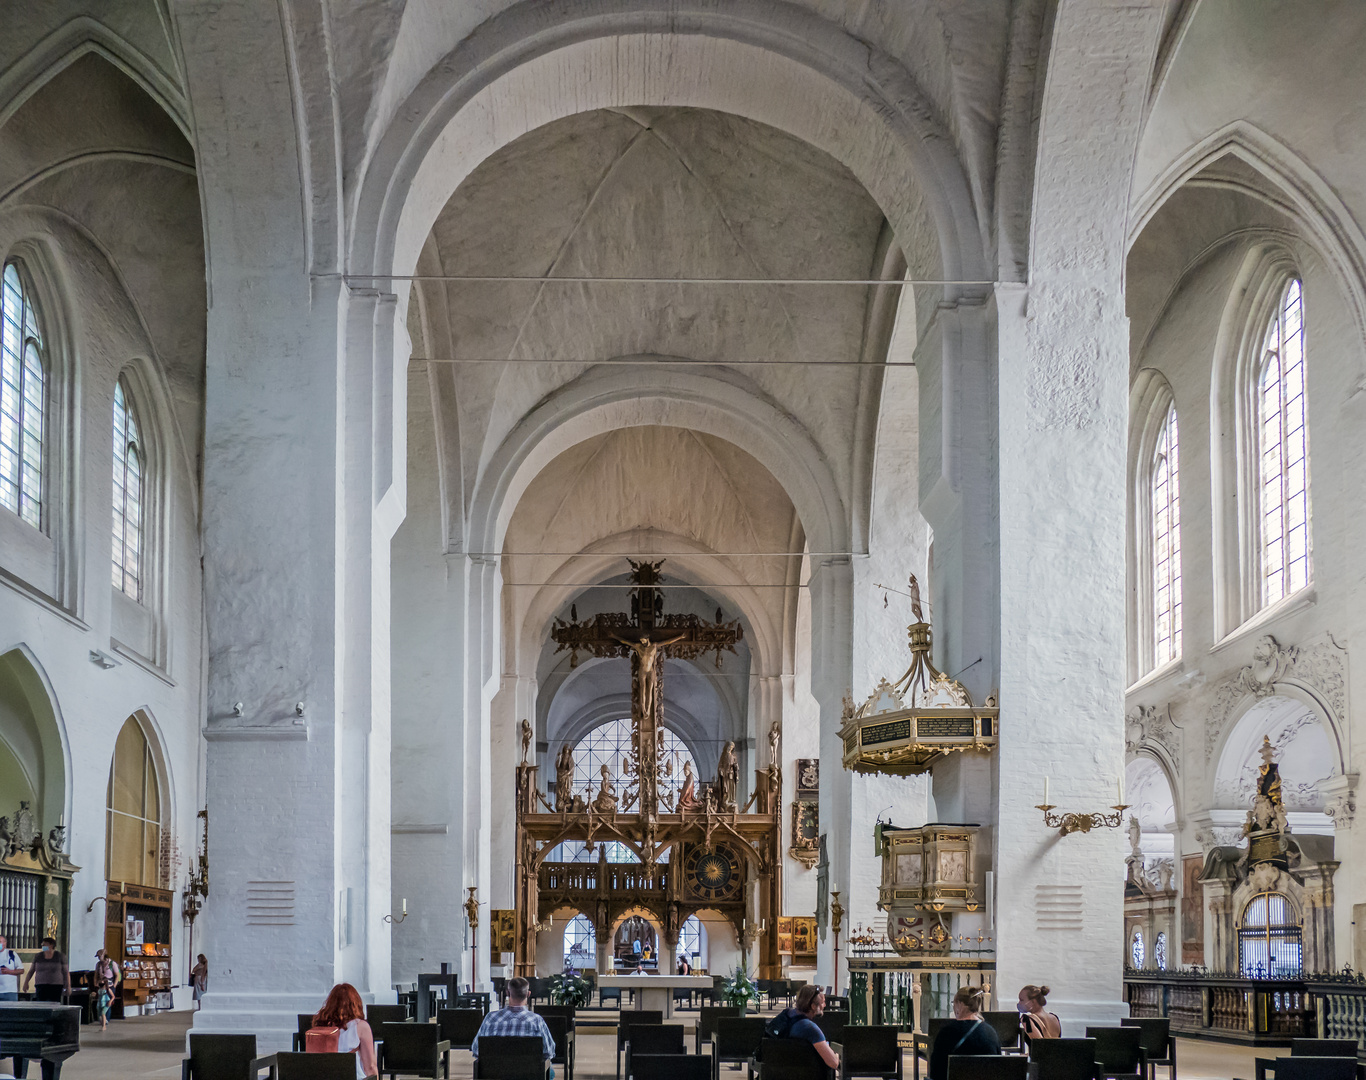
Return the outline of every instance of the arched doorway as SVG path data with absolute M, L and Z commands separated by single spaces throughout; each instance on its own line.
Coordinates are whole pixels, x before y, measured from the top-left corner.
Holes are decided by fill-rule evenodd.
M 1245 977 L 1268 978 L 1299 978 L 1303 971 L 1303 927 L 1292 900 L 1281 892 L 1263 892 L 1252 897 L 1243 908 L 1238 924 L 1239 970 Z
M 159 746 L 148 725 L 136 714 L 126 720 L 118 736 L 111 762 L 106 801 L 106 950 L 123 964 L 122 1004 L 144 1004 L 163 995 L 169 998 L 171 979 L 172 915 L 174 896 L 170 878 L 173 849 L 164 823 L 168 817 Z

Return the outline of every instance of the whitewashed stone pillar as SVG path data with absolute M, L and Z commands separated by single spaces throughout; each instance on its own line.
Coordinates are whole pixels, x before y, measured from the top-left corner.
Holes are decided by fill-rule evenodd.
M 1088 1023 L 1115 1023 L 1125 1010 L 1118 942 L 1123 938 L 1123 832 L 1114 828 L 1062 837 L 1042 824 L 1043 776 L 1052 776 L 1051 800 L 1062 811 L 1104 811 L 1114 804 L 1124 763 L 1125 607 L 1125 458 L 1128 386 L 1128 327 L 1122 295 L 1130 176 L 1160 21 L 1160 5 L 1064 0 L 1057 13 L 1038 137 L 1032 252 L 1028 285 L 997 287 L 1001 673 L 1000 785 L 996 831 L 998 996 L 1006 1001 L 1026 982 L 1053 986 L 1050 1005 L 1074 1035 Z
M 851 774 L 842 768 L 842 743 L 839 737 L 843 697 L 851 690 L 853 670 L 852 655 L 852 563 L 847 557 L 834 557 L 814 563 L 810 577 L 812 661 L 811 689 L 820 709 L 820 758 L 822 762 L 819 813 L 822 831 L 826 836 L 831 879 L 842 886 L 850 880 Z M 833 938 L 828 932 L 825 940 L 818 943 L 817 982 L 836 985 L 836 975 L 833 964 Z M 844 977 L 845 940 L 841 935 L 841 981 Z
M 195 1020 L 195 1030 L 256 1032 L 262 1053 L 288 1047 L 298 1012 L 316 1009 L 333 983 L 348 980 L 369 1000 L 391 1000 L 389 929 L 380 919 L 389 911 L 389 541 L 404 506 L 403 477 L 393 475 L 403 436 L 402 363 L 394 368 L 394 297 L 371 291 L 350 292 L 336 275 L 316 272 L 330 257 L 327 237 L 309 231 L 301 213 L 327 201 L 302 190 L 299 136 L 278 5 L 249 0 L 237 5 L 179 5 L 175 13 L 195 115 L 198 166 L 204 191 L 208 292 L 203 534 L 208 661 L 206 790 L 210 821 L 211 892 L 199 922 L 211 972 L 210 993 Z

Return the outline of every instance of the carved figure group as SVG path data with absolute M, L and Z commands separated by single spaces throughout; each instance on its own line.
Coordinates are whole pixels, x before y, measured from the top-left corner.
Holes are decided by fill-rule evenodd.
M 605 762 L 600 769 L 601 779 L 599 791 L 592 804 L 594 811 L 599 814 L 612 814 L 616 812 L 618 804 L 618 799 L 612 779 L 610 767 Z

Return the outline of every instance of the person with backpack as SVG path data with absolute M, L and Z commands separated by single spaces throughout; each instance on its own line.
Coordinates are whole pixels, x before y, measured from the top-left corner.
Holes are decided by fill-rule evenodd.
M 831 1069 L 839 1069 L 839 1059 L 831 1047 L 823 1031 L 814 1021 L 824 1012 L 825 996 L 821 987 L 809 984 L 798 989 L 794 1006 L 786 1009 L 766 1024 L 766 1033 L 769 1037 L 803 1039 L 811 1043 L 823 1062 Z
M 1002 1054 L 999 1039 L 993 1027 L 984 1021 L 981 1011 L 985 1003 L 986 993 L 982 987 L 965 986 L 959 989 L 953 1001 L 954 1018 L 943 1025 L 936 1036 L 931 1053 L 928 1074 L 929 1080 L 948 1080 L 948 1059 L 952 1056 L 985 1056 Z
M 361 1078 L 378 1074 L 373 1032 L 364 1017 L 364 1005 L 356 988 L 347 982 L 333 987 L 323 1007 L 313 1018 L 313 1026 L 305 1035 L 305 1049 L 307 1053 L 321 1053 L 338 1052 L 356 1054 L 356 1077 Z

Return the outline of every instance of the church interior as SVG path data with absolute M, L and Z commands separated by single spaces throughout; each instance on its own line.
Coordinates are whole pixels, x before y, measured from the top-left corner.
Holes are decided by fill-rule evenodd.
M 8 7 L 0 58 L 0 932 L 28 970 L 49 937 L 66 957 L 82 1024 L 66 1075 L 121 1076 L 117 1048 L 99 1048 L 97 949 L 119 964 L 109 1031 L 175 1020 L 176 1064 L 194 1036 L 252 1034 L 261 1054 L 286 1051 L 336 983 L 424 1023 L 448 1007 L 494 1009 L 512 977 L 531 979 L 533 1000 L 581 1005 L 580 1035 L 643 1007 L 701 1026 L 701 1002 L 773 1010 L 806 982 L 854 1027 L 898 1025 L 908 1058 L 965 985 L 983 988 L 988 1013 L 1011 1013 L 1022 987 L 1044 986 L 1065 1036 L 1158 1020 L 1210 1075 L 1302 1039 L 1366 1039 L 1366 838 L 1353 825 L 1366 713 L 1366 555 L 1366 7 L 1351 0 L 535 0 L 50 0 Z M 20 1014 L 0 971 L 0 1069 Z

